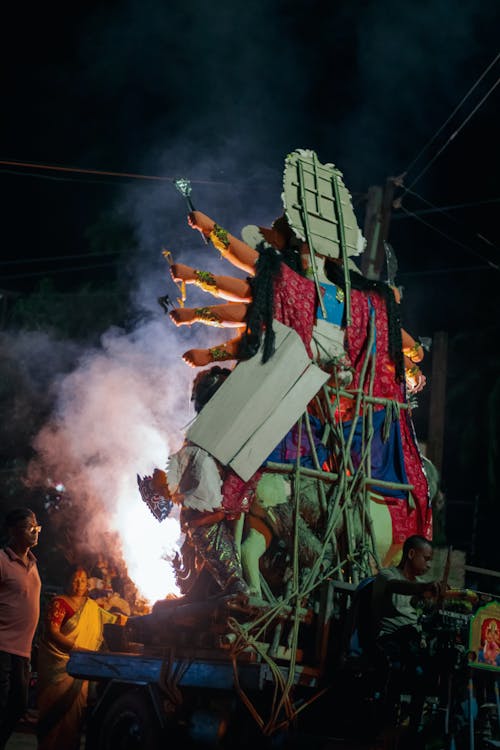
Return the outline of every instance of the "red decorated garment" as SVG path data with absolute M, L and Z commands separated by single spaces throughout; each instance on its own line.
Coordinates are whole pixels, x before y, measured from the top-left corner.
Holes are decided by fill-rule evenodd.
M 75 610 L 70 605 L 64 597 L 54 597 L 48 608 L 47 618 L 50 623 L 61 626 L 70 618 L 75 614 Z
M 274 318 L 297 332 L 304 344 L 309 356 L 313 357 L 310 345 L 315 320 L 316 304 L 316 290 L 314 282 L 298 274 L 285 264 L 281 263 L 280 271 L 274 282 Z M 225 474 L 222 490 L 223 498 L 222 506 L 228 518 L 237 518 L 241 512 L 247 513 L 254 499 L 256 486 L 262 474 L 259 469 L 246 483 L 229 468 Z
M 246 483 L 231 469 L 227 467 L 222 486 L 222 491 L 223 497 L 222 506 L 228 519 L 234 519 L 238 518 L 241 512 L 247 513 L 255 497 L 255 493 L 256 487 L 263 473 L 260 468 Z
M 316 289 L 314 282 L 298 274 L 285 264 L 281 263 L 280 271 L 274 282 L 274 318 L 297 332 L 301 338 L 310 357 L 312 358 L 312 353 L 310 345 L 314 326 L 317 302 Z
M 371 314 L 375 315 L 375 339 L 376 353 L 375 376 L 373 386 L 373 396 L 391 399 L 402 404 L 406 401 L 405 385 L 396 380 L 394 363 L 389 354 L 388 345 L 388 318 L 385 300 L 377 293 L 351 290 L 351 313 L 352 321 L 346 332 L 346 347 L 354 369 L 354 379 L 351 387 L 355 389 L 359 387 L 362 367 L 367 351 Z M 428 501 L 428 486 L 416 440 L 409 410 L 401 409 L 399 422 L 406 474 L 409 482 L 414 488 L 412 494 L 416 508 L 411 508 L 409 502 L 385 498 L 392 518 L 393 534 L 393 542 L 399 544 L 412 534 L 420 534 L 428 538 L 432 538 L 432 516 Z M 343 421 L 352 418 L 354 401 L 344 400 L 341 405 Z M 369 391 L 370 373 L 368 368 L 363 388 L 366 393 Z M 375 410 L 383 409 L 383 405 L 374 405 Z

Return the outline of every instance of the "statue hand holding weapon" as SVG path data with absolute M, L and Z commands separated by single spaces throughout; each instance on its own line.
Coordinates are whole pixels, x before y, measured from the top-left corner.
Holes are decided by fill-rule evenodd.
M 203 240 L 207 245 L 209 241 L 208 236 L 212 227 L 208 228 L 207 232 L 200 226 L 191 223 L 191 215 L 200 214 L 196 212 L 190 196 L 191 196 L 192 189 L 190 181 L 185 178 L 179 178 L 173 181 L 176 188 L 185 198 L 190 212 L 188 221 L 193 228 L 199 229 L 202 234 Z M 204 216 L 202 213 L 200 216 Z

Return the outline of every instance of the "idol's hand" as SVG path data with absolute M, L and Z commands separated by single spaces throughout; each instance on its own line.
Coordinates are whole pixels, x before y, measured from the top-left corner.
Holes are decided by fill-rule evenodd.
M 208 236 L 212 230 L 214 226 L 215 222 L 211 218 L 199 211 L 191 211 L 188 216 L 188 224 L 194 229 L 196 229 L 202 233 L 203 235 Z

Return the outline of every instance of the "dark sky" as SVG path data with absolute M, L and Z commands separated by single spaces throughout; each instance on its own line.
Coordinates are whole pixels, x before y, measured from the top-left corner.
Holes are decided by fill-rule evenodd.
M 186 175 L 193 180 L 196 205 L 236 232 L 244 223 L 266 223 L 279 213 L 283 157 L 296 147 L 313 148 L 322 160 L 338 164 L 353 195 L 362 226 L 366 188 L 404 171 L 498 54 L 498 2 L 494 0 L 248 0 L 244 3 L 231 0 L 91 0 L 71 4 L 17 5 L 4 20 L 3 113 L 0 123 L 0 159 L 162 176 Z M 498 228 L 499 120 L 499 87 L 489 96 L 413 189 L 419 195 L 405 195 L 404 207 L 415 212 L 434 206 L 476 205 L 421 216 L 434 230 L 399 212 L 394 215 L 390 237 L 399 259 L 399 282 L 405 286 L 405 325 L 416 335 L 427 336 L 444 329 L 450 336 L 478 332 L 476 352 L 467 351 L 450 376 L 456 379 L 486 354 L 479 333 L 498 321 L 497 297 L 500 233 Z M 166 241 L 174 251 L 193 239 L 185 227 L 185 207 L 168 181 L 164 183 L 49 173 L 0 165 L 2 196 L 3 261 L 66 255 L 64 261 L 2 265 L 1 288 L 27 293 L 39 282 L 41 270 L 75 268 L 87 261 L 71 257 L 89 251 L 87 230 L 109 211 L 133 218 L 140 240 L 139 257 L 131 258 L 136 270 L 158 262 L 159 249 Z M 409 185 L 491 89 L 500 71 L 498 62 L 406 177 Z M 61 290 L 88 279 L 105 278 L 107 270 L 56 272 L 54 282 Z
M 498 4 L 492 0 L 455 2 L 451 0 L 335 2 L 254 0 L 246 3 L 170 0 L 100 0 L 62 9 L 46 8 L 27 14 L 21 4 L 4 32 L 11 41 L 3 74 L 4 110 L 1 125 L 1 159 L 158 175 L 186 173 L 193 178 L 220 180 L 226 185 L 197 187 L 198 203 L 221 202 L 237 226 L 241 214 L 255 221 L 267 219 L 279 211 L 279 179 L 284 155 L 297 146 L 315 148 L 321 160 L 338 163 L 352 192 L 364 194 L 368 186 L 404 171 L 497 54 Z M 73 177 L 74 182 L 58 182 L 8 174 L 4 165 L 2 175 L 6 259 L 86 252 L 85 230 L 105 210 L 121 201 L 129 185 L 114 186 L 103 178 Z M 418 193 L 438 206 L 497 198 L 498 150 L 496 141 L 498 93 L 493 93 L 415 187 Z M 458 224 L 437 214 L 425 218 L 472 249 L 464 250 L 408 219 L 395 223 L 393 237 L 403 273 L 486 264 L 474 251 L 496 263 L 499 251 L 474 237 L 478 231 L 498 245 L 498 232 L 494 219 L 497 204 L 451 211 Z M 450 135 L 460 125 L 498 77 L 498 64 L 479 86 L 448 127 L 407 176 L 410 183 Z M 408 196 L 405 205 L 410 209 L 426 208 L 421 200 Z M 253 179 L 251 192 L 242 209 L 242 196 Z M 151 185 L 142 182 L 143 193 L 137 200 L 144 200 Z M 363 221 L 364 202 L 358 201 L 359 220 Z

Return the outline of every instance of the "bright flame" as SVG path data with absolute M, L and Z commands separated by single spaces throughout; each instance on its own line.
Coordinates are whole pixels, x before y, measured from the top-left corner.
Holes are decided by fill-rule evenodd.
M 137 587 L 141 595 L 151 604 L 170 593 L 179 594 L 175 580 L 174 573 L 170 560 L 179 549 L 181 533 L 178 519 L 170 516 L 160 524 L 139 499 L 136 487 L 129 492 L 122 492 L 117 501 L 116 512 L 111 523 L 119 534 L 123 548 L 123 553 L 128 569 L 128 574 Z
M 60 526 L 64 526 L 65 513 L 81 503 L 86 539 L 82 544 L 82 553 L 89 555 L 91 551 L 104 556 L 122 554 L 130 577 L 143 597 L 151 603 L 177 591 L 171 559 L 178 548 L 181 535 L 178 521 L 175 516 L 159 523 L 141 500 L 136 482 L 136 474 L 151 474 L 155 467 L 164 467 L 168 456 L 182 443 L 182 427 L 193 411 L 189 399 L 192 377 L 180 358 L 178 350 L 186 341 L 177 341 L 160 317 L 142 325 L 129 334 L 111 328 L 102 336 L 100 350 L 87 350 L 80 358 L 78 367 L 57 381 L 57 404 L 53 419 L 44 426 L 35 439 L 37 458 L 30 466 L 30 481 L 35 485 L 41 476 L 57 476 L 60 487 L 64 481 L 66 498 L 52 498 Z M 102 550 L 108 530 L 116 531 L 120 538 L 120 550 Z M 50 354 L 49 341 L 45 347 Z

